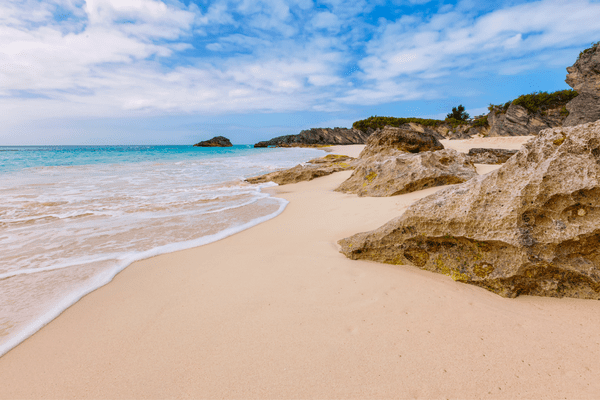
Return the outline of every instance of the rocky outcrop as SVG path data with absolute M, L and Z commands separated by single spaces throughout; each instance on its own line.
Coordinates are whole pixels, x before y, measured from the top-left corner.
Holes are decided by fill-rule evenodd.
M 568 116 L 564 122 L 564 126 L 572 126 L 584 123 L 596 121 L 600 119 L 600 41 L 590 48 L 583 51 L 578 59 L 573 66 L 567 68 L 568 73 L 565 82 L 580 94 L 569 102 L 566 107 L 569 112 Z
M 481 148 L 473 148 L 469 150 L 468 155 L 472 163 L 485 164 L 501 164 L 505 163 L 508 159 L 518 152 L 518 150 L 497 149 Z
M 349 129 L 336 127 L 337 128 L 316 128 L 301 131 L 299 135 L 290 135 L 277 137 L 267 141 L 263 141 L 255 144 L 254 148 L 269 147 L 296 147 L 307 146 L 330 145 L 364 144 L 371 133 L 366 133 L 354 128 Z
M 417 153 L 425 151 L 432 151 L 445 149 L 444 147 L 435 136 L 423 131 L 386 126 L 382 129 L 375 131 L 368 139 L 365 147 L 360 154 L 359 158 L 367 158 L 375 154 L 384 155 L 389 155 L 397 153 L 398 151 L 402 152 Z
M 514 297 L 520 294 L 559 297 L 565 296 L 589 299 L 600 299 L 600 121 L 589 124 L 544 130 L 538 137 L 525 144 L 521 151 L 497 170 L 464 183 L 444 189 L 413 204 L 402 216 L 371 232 L 361 233 L 339 241 L 343 253 L 351 259 L 366 259 L 395 264 L 410 264 L 423 269 L 448 275 L 459 281 L 480 286 L 505 297 Z
M 561 126 L 565 116 L 561 111 L 562 107 L 545 110 L 544 114 L 540 113 L 531 113 L 525 108 L 519 105 L 511 104 L 507 110 L 492 110 L 488 115 L 488 121 L 490 125 L 490 129 L 487 135 L 491 137 L 498 136 L 522 136 L 537 135 L 541 130 Z
M 246 181 L 253 184 L 259 183 L 272 182 L 282 185 L 304 181 L 308 181 L 323 176 L 329 175 L 336 172 L 352 169 L 355 167 L 357 159 L 343 155 L 328 155 L 324 157 L 311 160 L 304 164 L 301 164 L 289 169 L 278 171 L 255 177 L 247 178 Z
M 216 136 L 211 139 L 206 141 L 202 141 L 193 145 L 195 147 L 232 147 L 232 142 L 231 144 L 230 140 L 225 137 L 221 136 Z
M 478 175 L 476 170 L 466 155 L 451 149 L 436 151 L 427 151 L 416 154 L 397 152 L 391 155 L 384 152 L 365 158 L 361 157 L 360 161 L 350 178 L 344 181 L 335 191 L 375 197 L 392 196 L 416 191 L 431 187 L 461 183 Z

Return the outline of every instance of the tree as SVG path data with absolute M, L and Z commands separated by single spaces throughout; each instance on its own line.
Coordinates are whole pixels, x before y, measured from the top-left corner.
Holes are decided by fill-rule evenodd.
M 465 108 L 462 104 L 457 107 L 453 107 L 451 113 L 447 114 L 447 118 L 455 119 L 461 121 L 465 121 L 469 118 L 469 114 L 465 112 Z

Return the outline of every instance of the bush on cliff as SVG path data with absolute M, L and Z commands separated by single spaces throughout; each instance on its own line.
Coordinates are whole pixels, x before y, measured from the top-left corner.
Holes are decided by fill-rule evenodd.
M 595 43 L 591 43 L 591 47 L 586 49 L 585 49 L 579 53 L 578 60 L 585 54 L 592 53 L 596 52 L 600 44 L 600 41 L 599 41 Z
M 366 132 L 368 128 L 376 129 L 380 129 L 386 126 L 398 127 L 408 123 L 415 123 L 423 125 L 423 126 L 436 127 L 444 123 L 444 121 L 432 119 L 412 118 L 400 118 L 390 117 L 372 116 L 366 119 L 357 121 L 353 123 L 352 127 L 359 130 Z
M 538 92 L 520 96 L 512 102 L 515 105 L 519 105 L 525 108 L 530 112 L 535 113 L 556 107 L 564 105 L 576 97 L 578 93 L 571 89 L 551 93 L 545 92 Z
M 532 113 L 544 112 L 548 109 L 564 106 L 579 94 L 571 89 L 550 93 L 541 91 L 519 96 L 517 99 L 508 102 L 503 105 L 495 105 L 491 104 L 488 108 L 490 111 L 495 110 L 496 114 L 501 113 L 505 113 L 510 104 L 518 105 L 523 107 Z
M 472 127 L 489 127 L 488 116 L 486 115 L 482 117 L 477 119 L 472 123 Z

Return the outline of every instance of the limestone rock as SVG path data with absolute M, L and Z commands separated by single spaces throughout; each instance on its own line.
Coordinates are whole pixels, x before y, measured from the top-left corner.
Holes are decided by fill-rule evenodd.
M 544 116 L 540 113 L 532 114 L 525 108 L 519 105 L 511 104 L 505 112 L 498 112 L 498 110 L 492 110 L 488 115 L 488 121 L 490 125 L 490 129 L 487 134 L 491 137 L 500 136 L 522 136 L 537 135 L 541 130 L 561 126 L 565 116 L 559 112 L 562 107 L 553 109 L 546 110 Z
M 206 141 L 202 141 L 193 145 L 195 147 L 232 147 L 232 142 L 231 144 L 230 140 L 225 137 L 221 136 L 216 136 L 211 139 Z
M 472 163 L 485 164 L 501 164 L 505 163 L 508 159 L 518 152 L 518 150 L 497 149 L 483 148 L 473 148 L 469 150 L 468 155 Z
M 395 264 L 411 264 L 427 270 L 449 275 L 455 280 L 480 286 L 503 296 L 530 295 L 600 299 L 600 121 L 582 125 L 544 130 L 497 170 L 464 183 L 444 189 L 415 203 L 401 216 L 374 231 L 358 234 L 340 241 L 341 251 L 351 259 L 366 259 Z
M 564 126 L 572 126 L 584 123 L 596 121 L 600 119 L 600 42 L 584 51 L 574 65 L 567 68 L 568 73 L 565 82 L 580 94 L 565 106 L 570 113 L 564 122 Z
M 382 129 L 375 131 L 368 139 L 365 147 L 360 154 L 359 158 L 366 158 L 375 154 L 386 155 L 394 154 L 398 151 L 413 153 L 417 153 L 425 151 L 432 151 L 445 149 L 444 147 L 435 136 L 424 131 L 422 132 L 415 130 L 387 126 Z
M 255 148 L 267 147 L 271 146 L 278 147 L 312 146 L 323 145 L 338 145 L 361 144 L 365 143 L 370 134 L 353 128 L 349 129 L 336 127 L 337 128 L 315 128 L 301 131 L 298 135 L 292 135 L 280 136 L 267 141 L 263 141 L 255 144 Z
M 361 157 L 360 161 L 350 178 L 345 181 L 335 190 L 340 192 L 353 193 L 363 196 L 371 196 L 375 197 L 392 196 L 411 192 L 431 187 L 461 183 L 478 175 L 476 170 L 467 156 L 452 149 L 446 149 L 438 151 L 428 151 L 416 154 L 397 152 L 391 155 L 384 153 L 376 154 L 366 158 Z
M 305 164 L 300 164 L 292 168 L 280 171 L 273 172 L 255 177 L 247 178 L 246 181 L 253 184 L 273 181 L 272 182 L 282 185 L 304 181 L 308 181 L 323 176 L 329 175 L 336 172 L 353 169 L 356 164 L 356 158 L 343 155 L 328 155 L 324 157 L 311 160 Z

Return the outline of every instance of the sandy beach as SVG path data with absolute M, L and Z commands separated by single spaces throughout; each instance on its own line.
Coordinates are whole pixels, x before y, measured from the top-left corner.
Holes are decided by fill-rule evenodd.
M 0 358 L 0 398 L 468 398 L 559 398 L 598 399 L 600 392 L 600 301 L 533 297 L 503 298 L 481 288 L 456 282 L 450 278 L 411 267 L 350 260 L 338 252 L 337 241 L 355 233 L 374 229 L 400 214 L 413 202 L 440 189 L 435 188 L 396 197 L 371 198 L 332 192 L 352 172 L 344 171 L 308 182 L 271 188 L 267 191 L 290 202 L 283 214 L 250 229 L 205 246 L 159 256 L 131 264 L 109 284 L 89 294 L 19 346 Z M 462 152 L 471 147 L 519 148 L 524 138 L 488 138 L 443 143 Z M 333 147 L 333 152 L 357 156 L 363 146 Z M 479 167 L 480 174 L 498 166 Z

